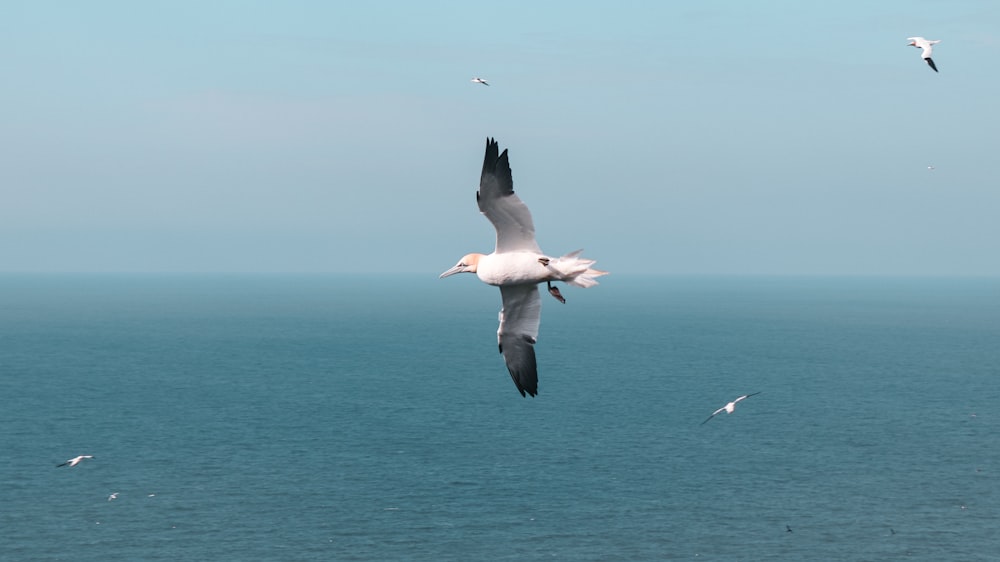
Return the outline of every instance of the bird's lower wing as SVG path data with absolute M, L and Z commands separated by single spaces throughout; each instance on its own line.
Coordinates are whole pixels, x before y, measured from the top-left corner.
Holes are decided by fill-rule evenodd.
M 924 59 L 931 68 L 936 72 L 938 72 L 938 70 L 934 62 L 930 57 L 927 57 Z
M 724 407 L 719 409 L 714 412 L 705 420 L 700 424 L 702 425 L 704 424 L 708 421 L 714 417 L 718 414 L 725 410 L 725 408 Z
M 534 346 L 537 339 L 540 317 L 541 299 L 536 285 L 501 286 L 503 307 L 500 313 L 500 323 L 498 331 L 498 345 L 514 383 L 523 397 L 527 393 L 534 397 L 537 393 L 537 367 Z

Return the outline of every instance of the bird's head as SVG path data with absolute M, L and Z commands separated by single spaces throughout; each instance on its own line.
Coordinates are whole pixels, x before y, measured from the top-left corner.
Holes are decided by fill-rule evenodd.
M 447 277 L 459 273 L 467 272 L 472 273 L 477 272 L 477 268 L 479 261 L 483 254 L 475 253 L 464 255 L 455 266 L 444 272 L 438 277 L 441 278 Z

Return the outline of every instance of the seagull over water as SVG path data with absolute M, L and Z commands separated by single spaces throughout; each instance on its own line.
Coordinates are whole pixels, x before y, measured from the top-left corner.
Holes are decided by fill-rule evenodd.
M 910 37 L 908 45 L 913 47 L 922 49 L 921 57 L 930 67 L 934 72 L 939 72 L 934 62 L 931 58 L 933 48 L 932 46 L 941 42 L 940 40 L 928 40 L 922 37 Z
M 480 84 L 487 86 L 489 86 L 489 85 L 486 80 L 478 77 L 474 77 L 471 81 L 472 82 Z
M 57 465 L 57 467 L 67 466 L 74 467 L 85 459 L 91 459 L 95 458 L 91 455 L 83 455 L 70 459 L 65 462 L 61 464 Z
M 741 401 L 747 398 L 755 395 L 760 394 L 760 392 L 756 392 L 750 394 L 741 396 L 729 403 L 713 412 L 708 418 L 701 423 L 702 425 L 706 423 L 710 420 L 715 416 L 723 412 L 730 414 L 734 412 L 736 404 Z
M 475 273 L 482 282 L 501 288 L 502 309 L 499 315 L 498 344 L 513 381 L 522 396 L 537 394 L 537 368 L 534 348 L 539 330 L 541 301 L 537 287 L 539 283 L 546 282 L 550 294 L 559 301 L 566 303 L 558 288 L 550 283 L 562 281 L 574 286 L 586 288 L 599 284 L 595 278 L 609 273 L 590 268 L 596 261 L 579 257 L 581 250 L 556 258 L 543 254 L 535 239 L 535 232 L 531 215 L 527 207 L 514 192 L 507 150 L 499 153 L 498 142 L 488 138 L 477 201 L 480 210 L 490 221 L 496 229 L 496 249 L 492 254 L 471 253 L 464 256 L 455 266 L 441 274 L 441 278 L 464 272 Z

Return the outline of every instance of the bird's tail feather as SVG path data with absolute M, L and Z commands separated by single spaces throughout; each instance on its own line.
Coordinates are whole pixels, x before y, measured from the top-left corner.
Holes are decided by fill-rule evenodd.
M 597 261 L 578 257 L 582 253 L 582 249 L 563 256 L 555 260 L 552 265 L 560 274 L 559 279 L 571 285 L 584 288 L 591 287 L 598 284 L 595 278 L 609 273 L 610 272 L 593 269 L 589 267 Z

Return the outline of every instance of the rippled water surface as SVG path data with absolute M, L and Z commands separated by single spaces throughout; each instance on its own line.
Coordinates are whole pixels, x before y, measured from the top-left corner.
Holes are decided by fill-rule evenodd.
M 497 291 L 466 275 L 452 279 L 264 276 L 54 276 L 0 275 L 0 382 L 3 462 L 0 467 L 0 560 L 662 560 L 666 559 L 987 560 L 1000 553 L 1000 421 L 994 407 L 1000 398 L 1000 279 L 604 278 L 596 289 L 565 288 L 566 306 L 545 296 L 539 344 L 540 395 L 521 399 L 496 352 Z M 740 394 L 762 392 L 701 426 L 708 414 Z M 72 468 L 54 466 L 81 453 L 97 457 Z

